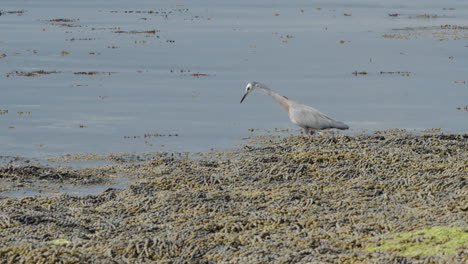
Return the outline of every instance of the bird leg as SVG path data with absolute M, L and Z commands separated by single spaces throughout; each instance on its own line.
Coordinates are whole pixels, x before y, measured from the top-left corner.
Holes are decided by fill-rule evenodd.
M 313 135 L 315 132 L 316 131 L 310 128 L 304 128 L 304 131 L 305 135 Z

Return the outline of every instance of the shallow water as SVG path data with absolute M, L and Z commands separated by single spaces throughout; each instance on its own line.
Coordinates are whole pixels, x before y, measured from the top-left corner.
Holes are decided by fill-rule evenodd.
M 20 188 L 13 186 L 1 186 L 4 187 L 8 187 L 12 189 L 4 192 L 0 192 L 0 197 L 20 198 L 24 197 L 35 196 L 48 196 L 57 195 L 65 193 L 69 195 L 78 196 L 84 196 L 97 194 L 107 190 L 111 188 L 116 189 L 121 189 L 126 187 L 129 183 L 134 182 L 130 179 L 125 177 L 117 177 L 112 184 L 88 185 L 81 186 L 81 185 L 64 184 L 50 183 L 51 182 L 44 183 L 38 182 L 33 186 L 26 188 Z
M 54 156 L 69 153 L 184 151 L 192 152 L 228 148 L 243 142 L 242 138 L 251 135 L 249 128 L 270 129 L 292 129 L 292 133 L 300 133 L 283 112 L 269 97 L 259 92 L 250 95 L 243 104 L 239 104 L 246 82 L 252 80 L 260 81 L 292 99 L 310 105 L 350 125 L 349 133 L 397 127 L 413 130 L 440 127 L 446 132 L 467 132 L 468 112 L 462 108 L 467 104 L 468 86 L 466 82 L 468 29 L 442 30 L 439 25 L 468 26 L 468 7 L 461 1 L 425 1 L 423 6 L 404 2 L 378 3 L 372 1 L 296 2 L 292 4 L 279 1 L 238 1 L 221 3 L 217 1 L 126 1 L 81 1 L 74 3 L 49 0 L 40 2 L 2 0 L 0 23 L 0 53 L 7 56 L 0 59 L 0 75 L 1 83 L 0 110 L 9 110 L 0 115 L 0 136 L 1 154 L 34 157 Z M 59 72 L 34 76 L 18 76 L 14 71 L 29 72 L 38 70 Z M 403 34 L 404 38 L 388 38 L 383 34 Z M 352 75 L 354 71 L 366 71 L 366 75 Z M 409 74 L 380 74 L 386 72 L 409 72 Z M 407 28 L 428 27 L 430 29 L 396 30 Z M 78 74 L 83 72 L 98 72 L 92 75 Z M 58 21 L 53 19 L 70 19 L 70 22 Z M 23 10 L 22 14 L 7 12 Z M 193 76 L 194 72 L 208 76 Z

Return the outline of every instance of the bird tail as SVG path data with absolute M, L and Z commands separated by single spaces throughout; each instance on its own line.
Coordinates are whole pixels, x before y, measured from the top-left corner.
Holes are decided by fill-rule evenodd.
M 349 129 L 349 126 L 344 123 L 340 121 L 336 121 L 334 125 L 335 128 L 343 130 Z

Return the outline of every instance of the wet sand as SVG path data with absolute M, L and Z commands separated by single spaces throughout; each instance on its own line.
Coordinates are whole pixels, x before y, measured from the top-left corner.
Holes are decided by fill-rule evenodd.
M 467 218 L 468 134 L 438 134 L 414 135 L 401 130 L 391 130 L 356 136 L 341 135 L 318 137 L 288 136 L 255 136 L 241 148 L 192 156 L 170 153 L 158 153 L 138 158 L 114 155 L 87 157 L 118 161 L 111 164 L 89 168 L 46 168 L 41 165 L 4 165 L 0 170 L 3 181 L 26 186 L 38 182 L 91 186 L 95 184 L 112 183 L 119 174 L 133 179 L 124 189 L 110 188 L 99 194 L 83 196 L 65 194 L 16 198 L 0 196 L 0 263 L 249 263 L 461 263 L 467 260 Z M 431 234 L 429 230 L 451 230 L 451 236 L 438 241 L 440 234 Z M 388 241 L 399 234 L 407 234 L 392 247 Z M 426 247 L 426 253 L 414 253 L 414 247 Z

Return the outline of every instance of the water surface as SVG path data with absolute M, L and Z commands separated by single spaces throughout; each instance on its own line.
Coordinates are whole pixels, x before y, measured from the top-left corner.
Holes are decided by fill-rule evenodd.
M 53 0 L 37 1 L 7 1 L 2 1 L 0 21 L 0 53 L 7 56 L 0 59 L 0 110 L 9 110 L 0 115 L 0 136 L 1 154 L 34 157 L 56 156 L 67 153 L 108 152 L 204 151 L 231 147 L 241 143 L 243 138 L 252 134 L 248 128 L 264 130 L 291 129 L 291 133 L 300 133 L 283 111 L 273 100 L 259 91 L 250 95 L 243 104 L 239 104 L 246 82 L 253 80 L 260 81 L 292 99 L 312 106 L 350 125 L 349 134 L 396 127 L 419 131 L 426 128 L 441 127 L 444 132 L 467 132 L 468 112 L 462 108 L 467 105 L 468 87 L 466 83 L 468 66 L 468 7 L 461 1 L 425 1 L 421 4 L 404 1 L 324 1 L 320 2 L 244 1 L 227 2 L 211 1 L 82 1 L 74 2 Z M 39 70 L 56 73 L 21 76 Z M 440 25 L 456 25 L 459 29 L 441 29 Z M 354 75 L 355 71 L 368 73 Z

